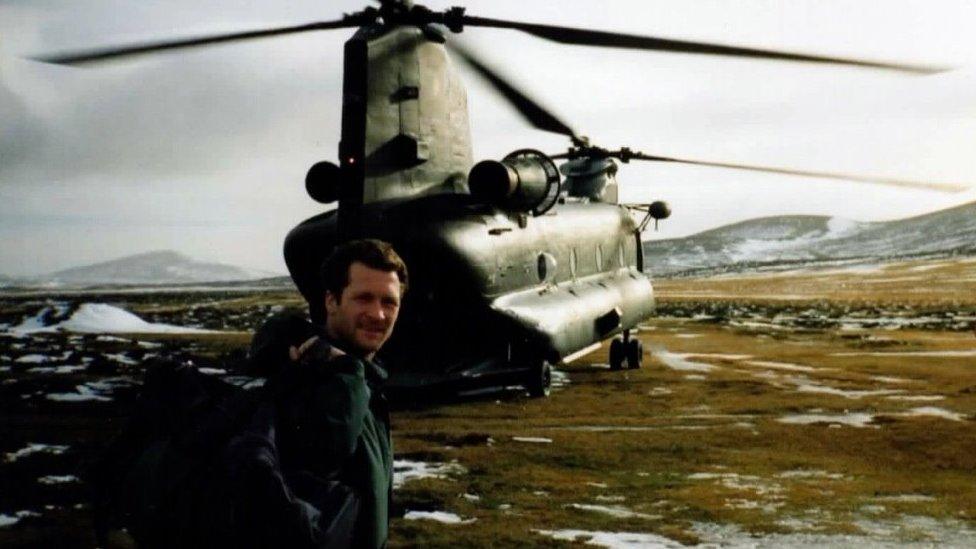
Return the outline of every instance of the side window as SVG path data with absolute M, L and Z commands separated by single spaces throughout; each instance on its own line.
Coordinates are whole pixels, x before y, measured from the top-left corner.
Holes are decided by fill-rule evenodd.
M 570 249 L 570 259 L 569 263 L 570 273 L 571 278 L 576 279 L 577 277 L 577 253 L 575 248 Z
M 603 260 L 602 245 L 598 244 L 597 243 L 595 256 L 596 260 L 596 272 L 599 272 L 603 270 Z
M 618 255 L 617 259 L 618 261 L 617 268 L 623 268 L 626 264 L 625 259 L 624 246 L 623 242 L 620 242 L 617 247 Z

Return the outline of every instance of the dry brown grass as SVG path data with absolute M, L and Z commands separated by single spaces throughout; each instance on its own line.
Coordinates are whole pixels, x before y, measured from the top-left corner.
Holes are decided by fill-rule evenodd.
M 394 519 L 391 544 L 445 546 L 555 544 L 535 531 L 560 529 L 653 532 L 687 543 L 697 541 L 693 523 L 734 524 L 751 533 L 794 532 L 863 534 L 864 520 L 898 520 L 909 515 L 970 522 L 976 515 L 976 340 L 970 332 L 887 330 L 762 330 L 678 320 L 651 321 L 639 334 L 648 352 L 643 370 L 614 372 L 598 366 L 606 362 L 607 345 L 567 368 L 572 383 L 547 400 L 503 399 L 443 406 L 433 410 L 396 414 L 394 429 L 398 455 L 461 464 L 469 471 L 449 478 L 408 483 L 397 495 L 404 509 L 446 510 L 476 522 L 457 525 Z M 890 290 L 873 289 L 875 283 L 820 275 L 816 277 L 690 281 L 667 281 L 659 285 L 661 297 L 696 292 L 719 299 L 722 291 L 742 300 L 744 291 L 755 291 L 761 299 L 776 299 L 775 293 L 803 294 L 811 299 L 886 299 Z M 954 281 L 935 291 L 906 294 L 909 301 L 954 305 L 976 303 L 976 282 L 966 281 L 967 295 L 957 295 Z M 842 417 L 855 412 L 870 416 L 863 428 L 829 421 L 801 425 L 780 422 L 783 417 L 804 414 Z M 913 270 L 913 263 L 884 271 L 969 276 L 976 263 Z M 665 366 L 670 354 L 715 367 L 709 372 L 681 371 Z M 637 514 L 622 519 L 572 505 L 617 506 Z M 913 408 L 938 408 L 961 415 L 958 419 L 910 415 Z M 928 539 L 929 533 L 907 526 L 897 535 L 903 541 Z M 959 356 L 875 353 L 915 353 L 961 351 L 974 354 Z M 552 443 L 518 442 L 512 437 L 545 437 Z M 906 400 L 902 397 L 944 397 L 933 401 Z M 748 355 L 748 359 L 715 355 Z

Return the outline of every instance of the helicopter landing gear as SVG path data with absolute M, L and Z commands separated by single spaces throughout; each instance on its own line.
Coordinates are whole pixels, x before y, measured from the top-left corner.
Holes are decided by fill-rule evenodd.
M 534 398 L 543 398 L 550 396 L 552 377 L 552 368 L 548 361 L 540 359 L 530 368 L 525 386 L 530 396 Z
M 630 330 L 624 330 L 622 338 L 615 338 L 611 343 L 609 353 L 610 370 L 619 370 L 623 368 L 625 361 L 628 369 L 638 369 L 642 367 L 643 347 L 642 342 L 635 338 L 630 338 Z
M 611 342 L 609 352 L 609 359 L 610 369 L 614 371 L 622 369 L 623 363 L 626 358 L 625 346 L 626 346 L 623 340 L 619 338 L 614 338 Z
M 642 367 L 643 347 L 642 342 L 635 338 L 636 339 L 631 339 L 625 343 L 626 359 L 629 369 L 638 369 Z

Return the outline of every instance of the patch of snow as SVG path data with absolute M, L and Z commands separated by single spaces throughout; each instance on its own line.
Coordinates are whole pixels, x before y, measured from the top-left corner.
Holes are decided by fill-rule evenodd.
M 712 353 L 689 353 L 685 356 L 700 358 L 711 358 L 721 360 L 728 360 L 733 361 L 744 360 L 752 358 L 752 355 L 738 354 Z
M 844 478 L 844 475 L 840 473 L 831 473 L 821 470 L 810 470 L 798 469 L 794 470 L 784 471 L 774 475 L 778 478 L 791 479 L 819 479 L 840 480 Z
M 536 443 L 553 443 L 552 439 L 543 437 L 525 437 L 513 436 L 512 440 L 517 442 Z
M 0 514 L 0 528 L 11 526 L 20 521 L 20 519 L 30 517 L 38 517 L 42 514 L 32 511 L 26 510 L 16 511 L 13 515 Z
M 859 399 L 870 396 L 878 396 L 893 395 L 903 393 L 903 390 L 892 390 L 888 389 L 870 390 L 847 390 L 826 386 L 810 384 L 801 384 L 796 387 L 797 392 L 808 393 L 826 394 L 843 397 L 849 399 Z
M 105 335 L 101 335 L 97 337 L 96 336 L 95 340 L 101 342 L 117 342 L 128 343 L 129 340 L 127 339 L 114 336 Z
M 58 455 L 62 454 L 69 449 L 69 445 L 57 445 L 38 443 L 28 443 L 27 446 L 14 452 L 9 452 L 5 454 L 5 462 L 10 463 L 14 462 L 21 458 L 38 453 L 42 453 L 54 455 Z
M 481 497 L 477 495 L 468 493 L 461 494 L 463 495 L 461 496 L 465 499 L 469 501 L 476 502 L 481 500 Z
M 912 503 L 931 502 L 937 500 L 934 497 L 920 494 L 898 494 L 896 495 L 879 496 L 873 499 L 880 501 L 897 502 L 908 502 Z
M 703 334 L 683 333 L 679 333 L 681 334 L 675 334 L 674 337 L 686 339 L 691 339 L 703 337 Z
M 890 400 L 905 401 L 917 401 L 922 402 L 944 400 L 946 397 L 942 395 L 897 395 L 885 397 Z
M 654 396 L 662 396 L 672 394 L 672 390 L 665 387 L 653 387 L 648 393 L 649 395 Z
M 446 478 L 452 474 L 462 474 L 466 472 L 463 466 L 456 463 L 446 463 L 426 462 L 407 460 L 394 460 L 393 486 L 395 489 L 401 487 L 407 482 L 417 479 L 430 478 Z
M 870 379 L 886 383 L 910 383 L 917 382 L 917 380 L 908 379 L 889 376 L 871 376 Z M 893 396 L 888 398 L 894 398 Z
M 782 502 L 768 502 L 739 498 L 725 499 L 725 507 L 733 509 L 759 510 L 765 513 L 774 513 L 775 511 L 786 504 Z
M 593 531 L 569 529 L 561 530 L 533 530 L 538 534 L 550 537 L 557 540 L 564 541 L 578 542 L 585 541 L 586 545 L 591 545 L 612 548 L 672 549 L 681 549 L 686 546 L 678 542 L 656 534 L 648 533 L 622 532 Z
M 35 316 L 26 318 L 18 325 L 9 329 L 9 333 L 19 336 L 43 332 L 52 332 L 56 330 L 53 327 L 44 325 L 44 317 L 49 315 L 56 316 L 62 316 L 68 311 L 68 305 L 64 303 L 58 303 L 53 305 L 44 307 Z
M 902 351 L 880 352 L 854 352 L 832 353 L 832 356 L 868 356 L 891 357 L 901 356 L 924 357 L 971 357 L 976 356 L 976 350 L 949 350 L 947 351 Z
M 878 428 L 874 425 L 870 425 L 874 418 L 871 414 L 860 412 L 832 415 L 826 414 L 800 414 L 784 416 L 776 420 L 782 423 L 800 425 L 807 425 L 823 423 L 834 425 L 845 425 L 858 428 L 869 427 Z
M 52 359 L 46 355 L 38 354 L 29 354 L 20 357 L 13 362 L 20 363 L 43 363 L 47 362 Z
M 206 375 L 223 375 L 227 373 L 227 370 L 218 368 L 200 367 L 196 370 L 199 372 Z
M 20 518 L 16 516 L 7 515 L 7 514 L 0 513 L 0 528 L 3 528 L 11 526 L 19 522 Z
M 123 353 L 104 353 L 103 355 L 104 357 L 124 365 L 137 365 L 138 361 L 134 360 Z
M 442 511 L 407 511 L 403 518 L 407 520 L 430 520 L 447 524 L 469 524 L 475 522 L 476 518 L 467 519 L 463 519 L 456 514 Z
M 189 328 L 166 324 L 148 322 L 134 314 L 121 308 L 102 303 L 84 303 L 79 308 L 69 319 L 51 327 L 73 332 L 88 333 L 211 333 L 214 331 L 195 328 Z
M 608 488 L 608 484 L 601 482 L 586 482 L 587 485 L 593 487 L 600 488 L 604 488 L 602 489 Z
M 604 514 L 616 518 L 641 518 L 651 520 L 656 520 L 662 518 L 661 515 L 652 515 L 636 512 L 623 506 L 615 505 L 610 506 L 604 505 L 573 503 L 565 506 L 567 507 Z
M 808 372 L 813 372 L 818 369 L 812 367 L 803 365 L 788 363 L 768 361 L 748 360 L 743 362 L 744 364 L 781 370 Z
M 67 483 L 80 482 L 79 478 L 74 475 L 47 475 L 37 479 L 38 483 L 49 485 L 62 484 Z
M 595 499 L 598 501 L 604 502 L 617 503 L 625 501 L 627 499 L 623 496 L 617 496 L 609 495 L 611 496 L 603 495 L 597 495 Z
M 707 379 L 705 376 L 696 374 L 691 374 L 693 375 L 686 375 L 685 374 L 684 379 L 694 381 L 702 381 Z
M 671 369 L 679 371 L 705 372 L 709 372 L 717 368 L 713 365 L 699 362 L 690 361 L 686 358 L 693 355 L 685 353 L 673 353 L 663 350 L 652 351 L 652 355 L 659 359 L 664 365 Z
M 76 385 L 76 393 L 50 393 L 45 396 L 49 400 L 63 402 L 74 402 L 97 401 L 104 402 L 111 401 L 112 398 L 101 394 L 94 388 L 84 383 L 84 385 Z
M 88 367 L 80 365 L 61 365 L 63 366 L 43 367 L 35 367 L 27 369 L 27 373 L 52 374 L 68 374 L 79 371 L 85 370 Z
M 920 407 L 918 408 L 914 408 L 900 415 L 907 416 L 923 417 L 925 416 L 938 417 L 954 421 L 962 421 L 965 417 L 965 415 L 952 411 L 936 407 Z

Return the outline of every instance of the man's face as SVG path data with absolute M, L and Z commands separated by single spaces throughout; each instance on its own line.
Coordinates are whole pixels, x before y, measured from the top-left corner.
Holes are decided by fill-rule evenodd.
M 391 334 L 398 315 L 400 304 L 400 282 L 396 272 L 389 272 L 370 268 L 359 262 L 353 262 L 349 269 L 348 285 L 342 290 L 341 296 L 336 296 L 331 292 L 326 292 L 325 303 L 327 311 L 326 329 L 336 344 L 348 352 L 370 358 L 379 350 Z

